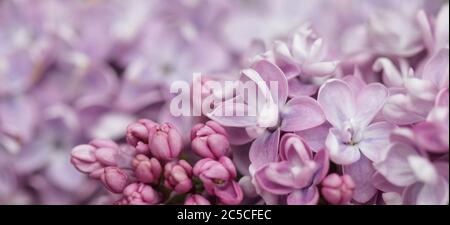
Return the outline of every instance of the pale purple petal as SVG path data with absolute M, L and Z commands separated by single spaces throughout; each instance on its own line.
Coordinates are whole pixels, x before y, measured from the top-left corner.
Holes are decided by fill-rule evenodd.
M 276 162 L 278 158 L 278 145 L 280 138 L 280 130 L 278 129 L 272 133 L 267 131 L 261 136 L 256 139 L 252 144 L 250 148 L 249 157 L 253 167 L 257 169 L 266 164 L 272 162 Z
M 277 101 L 278 103 L 283 104 L 285 103 L 288 95 L 288 86 L 286 78 L 284 74 L 281 70 L 281 69 L 272 63 L 266 60 L 261 60 L 252 65 L 252 68 L 257 72 L 258 72 L 262 79 L 266 82 L 268 88 L 269 86 L 270 88 L 270 82 L 273 81 L 277 82 L 278 88 L 278 93 L 272 93 L 272 96 L 278 96 Z
M 425 120 L 425 116 L 417 113 L 411 110 L 411 106 L 412 104 L 410 99 L 406 95 L 402 94 L 397 94 L 389 97 L 387 100 L 382 112 L 386 120 L 390 122 L 394 123 L 398 125 L 405 125 L 414 123 Z M 421 106 L 414 106 L 417 107 L 423 107 Z
M 384 150 L 390 144 L 389 137 L 391 132 L 394 128 L 394 125 L 386 122 L 378 122 L 370 125 L 364 130 L 362 135 L 362 139 L 358 145 L 362 153 L 373 162 L 377 162 L 380 159 L 382 150 Z
M 303 82 L 296 77 L 295 77 L 288 80 L 289 96 L 291 97 L 310 96 L 316 94 L 319 88 L 319 86 L 314 84 L 307 84 Z
M 224 126 L 233 127 L 246 127 L 253 126 L 257 124 L 257 119 L 256 115 L 249 115 L 248 110 L 248 105 L 243 103 L 239 103 L 234 100 L 236 99 L 231 99 L 223 102 L 210 113 L 206 115 L 211 119 L 215 121 Z
M 295 191 L 288 195 L 287 200 L 287 204 L 290 205 L 315 205 L 318 203 L 319 199 L 319 193 L 317 188 L 315 187 L 310 187 L 308 188 Z
M 241 145 L 246 144 L 255 139 L 253 138 L 255 137 L 250 137 L 247 132 L 245 128 L 239 127 L 224 127 L 224 128 L 227 132 L 230 143 L 230 144 L 235 145 Z
M 330 127 L 332 126 L 328 123 L 323 123 L 322 125 L 309 129 L 296 132 L 296 134 L 300 136 L 306 143 L 311 149 L 312 151 L 316 152 L 321 149 L 325 148 L 325 141 L 329 132 Z
M 307 76 L 318 76 L 318 77 L 330 75 L 335 71 L 338 63 L 337 61 L 332 61 L 328 62 L 319 62 L 310 64 L 306 64 L 302 66 L 302 74 L 306 75 Z
M 397 186 L 389 182 L 384 176 L 377 172 L 373 175 L 372 179 L 372 183 L 374 187 L 383 192 L 389 192 L 402 193 L 402 192 L 404 188 L 402 187 Z
M 356 98 L 355 100 L 354 94 L 351 89 L 347 84 L 342 81 L 333 79 L 324 84 L 320 89 L 317 100 L 321 106 L 327 119 L 334 127 L 341 128 L 343 127 L 343 123 L 347 121 L 355 115 L 357 109 L 355 104 Z
M 360 159 L 361 154 L 358 146 L 354 145 L 348 145 L 342 142 L 341 137 L 340 131 L 334 128 L 331 128 L 327 137 L 325 144 L 330 156 L 330 159 L 334 162 L 341 165 L 346 165 L 354 163 Z
M 448 138 L 448 129 L 446 133 L 445 127 L 440 124 L 428 122 L 419 123 L 413 127 L 414 137 L 418 145 L 428 151 L 438 153 L 444 153 L 449 151 Z
M 400 186 L 407 186 L 412 184 L 416 182 L 416 177 L 411 168 L 409 163 L 406 159 L 410 156 L 414 156 L 418 155 L 415 149 L 408 145 L 401 143 L 393 143 L 389 148 L 386 157 L 383 161 L 377 162 L 374 165 L 377 171 L 383 175 L 390 182 L 395 185 Z
M 328 152 L 325 150 L 319 150 L 314 157 L 314 161 L 316 162 L 318 168 L 313 180 L 313 185 L 318 185 L 324 178 L 327 174 L 329 170 L 329 167 L 330 165 Z
M 282 118 L 281 127 L 280 129 L 284 131 L 291 132 L 299 131 L 309 129 L 318 126 L 326 121 L 325 116 L 320 106 L 313 98 L 307 97 L 299 97 L 289 100 L 282 110 L 281 114 Z
M 353 91 L 353 93 L 359 93 L 362 89 L 366 87 L 367 85 L 363 79 L 356 75 L 350 76 L 352 75 L 349 75 L 342 78 L 342 80 L 346 82 Z M 355 72 L 353 73 L 357 74 L 359 70 L 355 69 Z
M 418 193 L 417 200 L 416 204 L 421 205 L 447 205 L 449 202 L 449 183 L 444 178 L 440 178 L 436 184 L 425 184 Z
M 270 163 L 264 166 L 255 173 L 255 178 L 259 185 L 262 189 L 271 193 L 279 195 L 284 195 L 289 193 L 294 190 L 294 179 L 291 173 L 290 174 L 291 166 L 287 161 L 276 163 Z
M 359 126 L 364 127 L 368 125 L 382 108 L 388 96 L 388 90 L 382 84 L 378 83 L 373 83 L 368 85 L 364 88 L 357 94 L 356 101 L 356 105 L 357 109 L 356 110 L 355 121 Z M 341 100 L 337 101 L 340 102 Z
M 447 48 L 443 48 L 435 54 L 425 66 L 423 70 L 423 78 L 433 82 L 434 86 L 440 89 L 441 88 L 446 84 L 448 85 L 449 67 L 449 49 Z
M 344 174 L 347 174 L 351 176 L 356 186 L 353 196 L 354 200 L 360 203 L 364 203 L 367 202 L 376 194 L 377 190 L 372 183 L 372 175 L 376 172 L 370 160 L 363 156 L 359 160 L 351 165 L 344 166 L 343 169 Z

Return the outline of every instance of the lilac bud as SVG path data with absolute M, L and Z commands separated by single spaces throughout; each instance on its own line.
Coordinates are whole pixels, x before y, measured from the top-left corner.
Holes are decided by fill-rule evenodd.
M 107 167 L 105 168 L 95 172 L 94 176 L 98 176 L 105 187 L 109 190 L 114 193 L 121 193 L 124 189 L 128 183 L 128 176 L 125 171 L 119 168 L 115 167 Z
M 158 193 L 150 186 L 142 183 L 133 183 L 129 185 L 123 190 L 124 199 L 120 200 L 119 204 L 120 203 L 125 203 L 131 205 L 151 205 L 156 204 L 160 201 L 160 197 Z
M 181 134 L 177 130 L 172 124 L 168 123 L 164 123 L 164 124 L 152 127 L 149 131 L 149 148 L 153 156 L 160 160 L 170 161 L 177 158 L 181 152 L 183 143 Z
M 205 158 L 219 159 L 220 157 L 230 155 L 230 146 L 225 129 L 216 122 L 212 121 L 209 121 L 205 124 L 198 124 L 192 128 L 191 134 L 191 138 L 192 142 L 191 145 L 193 152 L 202 157 Z
M 206 198 L 201 195 L 197 194 L 192 194 L 194 195 L 189 195 L 186 199 L 184 205 L 210 205 L 211 203 Z
M 119 146 L 114 142 L 110 140 L 96 139 L 87 144 L 79 145 L 73 148 L 71 154 L 71 162 L 75 167 L 75 168 L 84 173 L 91 173 L 95 171 L 103 168 L 107 166 L 117 166 L 117 157 L 119 150 Z
M 140 154 L 133 159 L 132 164 L 137 179 L 142 182 L 145 183 L 158 183 L 162 169 L 160 162 L 157 159 L 153 158 L 149 159 L 146 155 Z
M 149 151 L 148 143 L 149 137 L 149 130 L 154 127 L 158 126 L 158 124 L 150 120 L 146 119 L 140 119 L 140 120 L 136 122 L 131 124 L 127 127 L 126 138 L 127 142 L 131 145 L 136 148 L 136 150 L 140 153 L 148 153 Z
M 353 192 L 355 188 L 355 184 L 350 176 L 346 175 L 340 176 L 334 173 L 327 176 L 322 182 L 322 188 L 321 190 L 324 197 L 330 204 L 340 205 L 349 203 L 352 198 Z
M 221 203 L 226 204 L 238 204 L 242 201 L 243 197 L 243 193 L 241 188 L 238 183 L 234 180 L 237 175 L 236 169 L 232 161 L 227 157 L 223 156 L 218 161 L 208 158 L 203 159 L 197 162 L 193 169 L 194 175 L 198 176 L 202 182 L 206 191 L 210 194 L 218 197 Z
M 175 191 L 175 192 L 180 194 L 185 193 L 192 189 L 193 185 L 192 182 L 192 167 L 187 161 L 183 160 L 179 160 L 178 162 L 170 162 L 165 165 L 164 176 L 165 178 L 164 185 L 168 188 Z

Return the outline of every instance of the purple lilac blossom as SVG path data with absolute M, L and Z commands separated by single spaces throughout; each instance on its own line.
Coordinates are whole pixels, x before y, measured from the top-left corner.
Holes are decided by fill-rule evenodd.
M 179 204 L 194 205 L 241 204 L 449 204 L 449 59 L 448 2 L 440 0 L 381 1 L 359 0 L 330 1 L 326 0 L 238 0 L 234 1 L 176 0 L 94 1 L 14 0 L 0 2 L 0 204 Z M 200 98 L 204 100 L 211 96 L 218 102 L 200 116 L 173 116 L 169 105 L 175 97 L 170 86 L 177 81 L 186 81 L 191 89 L 201 83 Z M 234 90 L 224 90 L 208 85 L 207 81 L 216 81 L 222 85 L 229 81 L 248 81 L 264 97 L 255 103 L 241 86 Z M 257 113 L 249 116 L 235 106 L 245 106 Z M 200 80 L 192 80 L 192 73 L 203 74 Z M 271 89 L 271 82 L 277 82 L 277 90 Z M 183 96 L 196 97 L 191 90 Z

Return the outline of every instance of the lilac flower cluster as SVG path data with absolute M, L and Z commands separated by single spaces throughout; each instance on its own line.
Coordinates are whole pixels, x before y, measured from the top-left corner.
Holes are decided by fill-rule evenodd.
M 176 204 L 181 199 L 187 204 L 209 204 L 213 201 L 222 204 L 239 204 L 243 198 L 243 193 L 236 179 L 237 173 L 234 163 L 229 157 L 229 144 L 227 135 L 222 127 L 213 121 L 209 121 L 205 124 L 197 124 L 192 130 L 192 152 L 201 157 L 192 168 L 190 163 L 182 158 L 183 141 L 180 132 L 171 123 L 158 124 L 150 120 L 143 119 L 129 125 L 126 132 L 127 144 L 119 145 L 110 140 L 95 139 L 88 144 L 79 145 L 72 149 L 71 162 L 79 171 L 86 174 L 91 178 L 99 180 L 108 191 L 119 195 L 116 204 Z
M 341 1 L 261 0 L 214 1 L 200 0 L 66 1 L 52 0 L 0 0 L 0 203 L 13 204 L 342 204 L 449 204 L 449 59 L 448 2 L 440 0 L 376 1 L 345 0 Z M 213 94 L 219 101 L 199 117 L 174 116 L 168 107 L 174 96 L 169 90 L 172 82 L 181 81 L 204 84 L 200 90 L 202 100 Z M 221 83 L 238 80 L 253 83 L 264 96 L 262 104 L 253 104 L 244 90 L 221 92 L 206 83 L 212 80 Z M 244 106 L 255 111 L 256 115 L 243 115 L 233 106 Z M 202 80 L 190 80 L 195 71 L 203 73 Z M 277 90 L 268 89 L 272 81 L 278 84 Z M 232 116 L 220 116 L 223 111 Z

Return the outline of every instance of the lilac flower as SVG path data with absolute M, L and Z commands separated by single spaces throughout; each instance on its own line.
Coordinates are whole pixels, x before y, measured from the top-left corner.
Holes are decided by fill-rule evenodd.
M 238 183 L 234 180 L 237 175 L 236 169 L 232 161 L 228 157 L 222 156 L 218 161 L 208 158 L 203 159 L 197 162 L 194 167 L 193 171 L 194 175 L 199 177 L 203 184 L 205 189 L 209 194 L 214 195 L 218 197 L 221 203 L 229 205 L 239 204 L 243 198 L 243 194 L 241 189 Z
M 317 204 L 319 199 L 319 192 L 316 186 L 319 184 L 328 171 L 328 156 L 326 150 L 321 150 L 313 157 L 312 151 L 303 141 L 300 137 L 294 134 L 286 134 L 281 138 L 280 149 L 280 161 L 267 164 L 256 171 L 254 176 L 258 187 L 264 191 L 274 195 L 278 195 L 287 196 L 286 200 L 287 204 Z
M 381 122 L 371 123 L 383 106 L 388 94 L 387 89 L 382 85 L 378 83 L 356 86 L 350 85 L 344 81 L 340 80 L 330 80 L 321 87 L 318 97 L 318 101 L 324 111 L 326 118 L 333 126 L 330 130 L 326 142 L 326 146 L 330 154 L 330 158 L 335 162 L 342 165 L 349 165 L 359 160 L 361 153 L 373 161 L 377 161 L 381 149 L 388 144 L 388 135 L 393 126 L 386 122 Z
M 178 160 L 180 161 L 175 161 L 167 163 L 164 168 L 164 184 L 167 188 L 171 189 L 180 194 L 185 193 L 191 190 L 193 186 L 192 180 L 193 170 L 191 165 L 187 161 L 183 160 Z
M 158 183 L 162 170 L 161 164 L 160 163 L 157 159 L 153 158 L 149 159 L 147 156 L 140 154 L 135 156 L 135 158 L 132 162 L 132 166 L 133 166 L 136 177 L 140 182 L 147 183 Z
M 230 155 L 230 145 L 228 141 L 227 134 L 224 128 L 223 128 L 217 123 L 213 121 L 209 121 L 204 124 L 198 124 L 193 127 L 191 133 L 191 138 L 192 142 L 191 145 L 193 152 L 202 157 L 205 158 L 219 159 L 220 157 Z
M 0 1 L 0 204 L 142 204 L 177 203 L 185 197 L 185 204 L 316 204 L 320 193 L 324 204 L 448 204 L 448 162 L 449 138 L 448 73 L 449 69 L 448 4 L 440 0 L 380 1 L 308 1 L 288 0 L 228 1 L 213 3 L 207 1 L 163 0 L 109 1 Z M 205 81 L 247 81 L 256 87 L 258 99 L 254 103 L 245 86 L 236 85 L 224 91 L 204 84 L 199 98 L 203 100 L 211 96 L 221 103 L 202 113 L 205 117 L 174 117 L 169 106 L 175 94 L 169 92 L 169 86 L 176 80 L 189 81 L 193 72 L 207 74 L 200 80 L 193 80 L 192 90 Z M 328 176 L 328 154 L 334 164 Z M 182 97 L 198 97 L 188 90 Z M 278 90 L 272 89 L 271 82 L 278 82 Z
M 154 127 L 158 126 L 158 124 L 150 120 L 146 119 L 142 119 L 138 121 L 138 122 L 130 124 L 127 128 L 127 133 L 126 135 L 127 143 L 135 147 L 138 152 L 143 153 L 149 153 L 148 141 L 149 137 L 149 130 Z
M 247 138 L 247 142 L 256 138 L 252 145 L 250 152 L 250 159 L 255 168 L 257 168 L 268 162 L 274 162 L 276 158 L 280 131 L 291 132 L 305 130 L 321 125 L 325 120 L 322 110 L 318 103 L 312 98 L 304 96 L 291 99 L 287 102 L 288 91 L 287 80 L 282 71 L 278 67 L 266 60 L 260 60 L 254 64 L 251 68 L 242 71 L 243 78 L 255 83 L 265 99 L 255 105 L 250 102 L 240 102 L 236 103 L 234 99 L 226 101 L 220 105 L 208 116 L 215 121 L 224 126 L 239 128 L 246 128 L 242 138 Z M 224 110 L 232 109 L 254 107 L 257 114 L 256 116 L 215 116 L 215 113 L 220 113 Z M 274 90 L 268 88 L 271 81 L 278 82 L 277 94 Z M 224 115 L 245 115 L 245 112 L 224 112 Z
M 379 173 L 383 175 L 388 181 L 394 185 L 404 188 L 401 196 L 403 204 L 448 204 L 449 200 L 448 169 L 448 162 L 436 160 L 437 161 L 431 161 L 419 150 L 407 142 L 394 142 L 389 147 L 384 159 L 374 164 Z
M 382 84 L 374 83 L 367 85 L 354 79 L 350 79 L 349 82 L 338 80 L 331 80 L 324 84 L 319 91 L 318 101 L 321 105 L 328 120 L 333 126 L 329 131 L 325 144 L 330 155 L 330 159 L 337 164 L 344 165 L 343 172 L 351 176 L 356 185 L 355 193 L 353 197 L 357 202 L 366 202 L 375 194 L 376 190 L 372 185 L 370 181 L 370 176 L 375 172 L 370 162 L 381 160 L 382 149 L 389 145 L 389 135 L 394 126 L 389 123 L 384 121 L 372 123 L 375 117 L 383 107 L 385 100 L 388 96 L 388 91 Z
M 158 159 L 168 161 L 176 158 L 180 153 L 182 149 L 183 145 L 182 136 L 173 125 L 169 123 L 164 124 L 152 127 L 149 131 L 149 139 L 148 143 L 150 151 L 154 157 Z
M 324 178 L 321 184 L 322 186 L 321 192 L 327 201 L 332 204 L 345 204 L 349 203 L 352 198 L 353 192 L 355 185 L 351 177 L 347 175 L 340 176 L 334 173 Z
M 141 183 L 133 183 L 126 186 L 126 187 L 123 191 L 124 198 L 118 201 L 117 204 L 136 205 L 152 205 L 157 204 L 160 200 L 159 192 L 158 194 L 151 186 Z
M 376 10 L 370 17 L 368 23 L 368 32 L 369 42 L 371 45 L 371 50 L 378 54 L 400 56 L 408 57 L 416 54 L 421 51 L 424 47 L 421 41 L 421 36 L 418 25 L 415 19 L 417 13 L 419 9 L 417 8 L 418 4 L 412 4 L 407 7 L 404 5 L 407 3 L 398 3 L 396 7 L 404 10 L 390 9 Z
M 275 63 L 281 68 L 288 78 L 289 92 L 289 96 L 310 96 L 315 94 L 322 83 L 333 74 L 337 67 L 338 62 L 336 61 L 326 59 L 327 50 L 322 38 L 317 38 L 316 34 L 311 29 L 310 25 L 307 24 L 300 27 L 294 35 L 290 44 L 289 45 L 280 41 L 275 42 L 273 51 Z
M 102 140 L 100 139 L 91 141 L 89 145 L 80 145 L 73 148 L 71 155 L 71 162 L 79 171 L 90 174 L 98 170 L 108 166 L 117 166 L 116 160 L 119 150 L 119 146 L 115 142 L 108 140 Z
M 432 107 L 439 92 L 448 87 L 448 71 L 449 66 L 448 59 L 449 52 L 448 48 L 444 48 L 435 53 L 426 63 L 422 70 L 421 76 L 413 75 L 411 70 L 402 69 L 402 72 L 397 71 L 389 61 L 384 59 L 379 61 L 374 65 L 376 69 L 384 68 L 384 74 L 397 88 L 392 90 L 393 93 L 389 97 L 383 110 L 384 115 L 388 121 L 401 125 L 405 125 L 423 121 L 427 116 Z
M 430 152 L 435 153 L 444 153 L 449 151 L 449 109 L 449 93 L 448 88 L 441 90 L 436 99 L 435 107 L 432 109 L 427 117 L 426 121 L 418 123 L 413 126 L 414 137 L 418 146 Z
M 117 167 L 110 166 L 101 169 L 94 172 L 91 176 L 95 178 L 99 178 L 105 187 L 110 191 L 114 193 L 121 193 L 129 182 L 128 176 L 126 172 L 126 171 L 123 170 Z
M 431 18 L 424 10 L 420 10 L 417 15 L 417 19 L 419 26 L 421 30 L 422 38 L 427 49 L 429 53 L 434 53 L 445 47 L 449 45 L 449 34 L 448 25 L 449 23 L 447 19 L 449 16 L 449 6 L 446 2 L 441 8 L 435 18 Z

